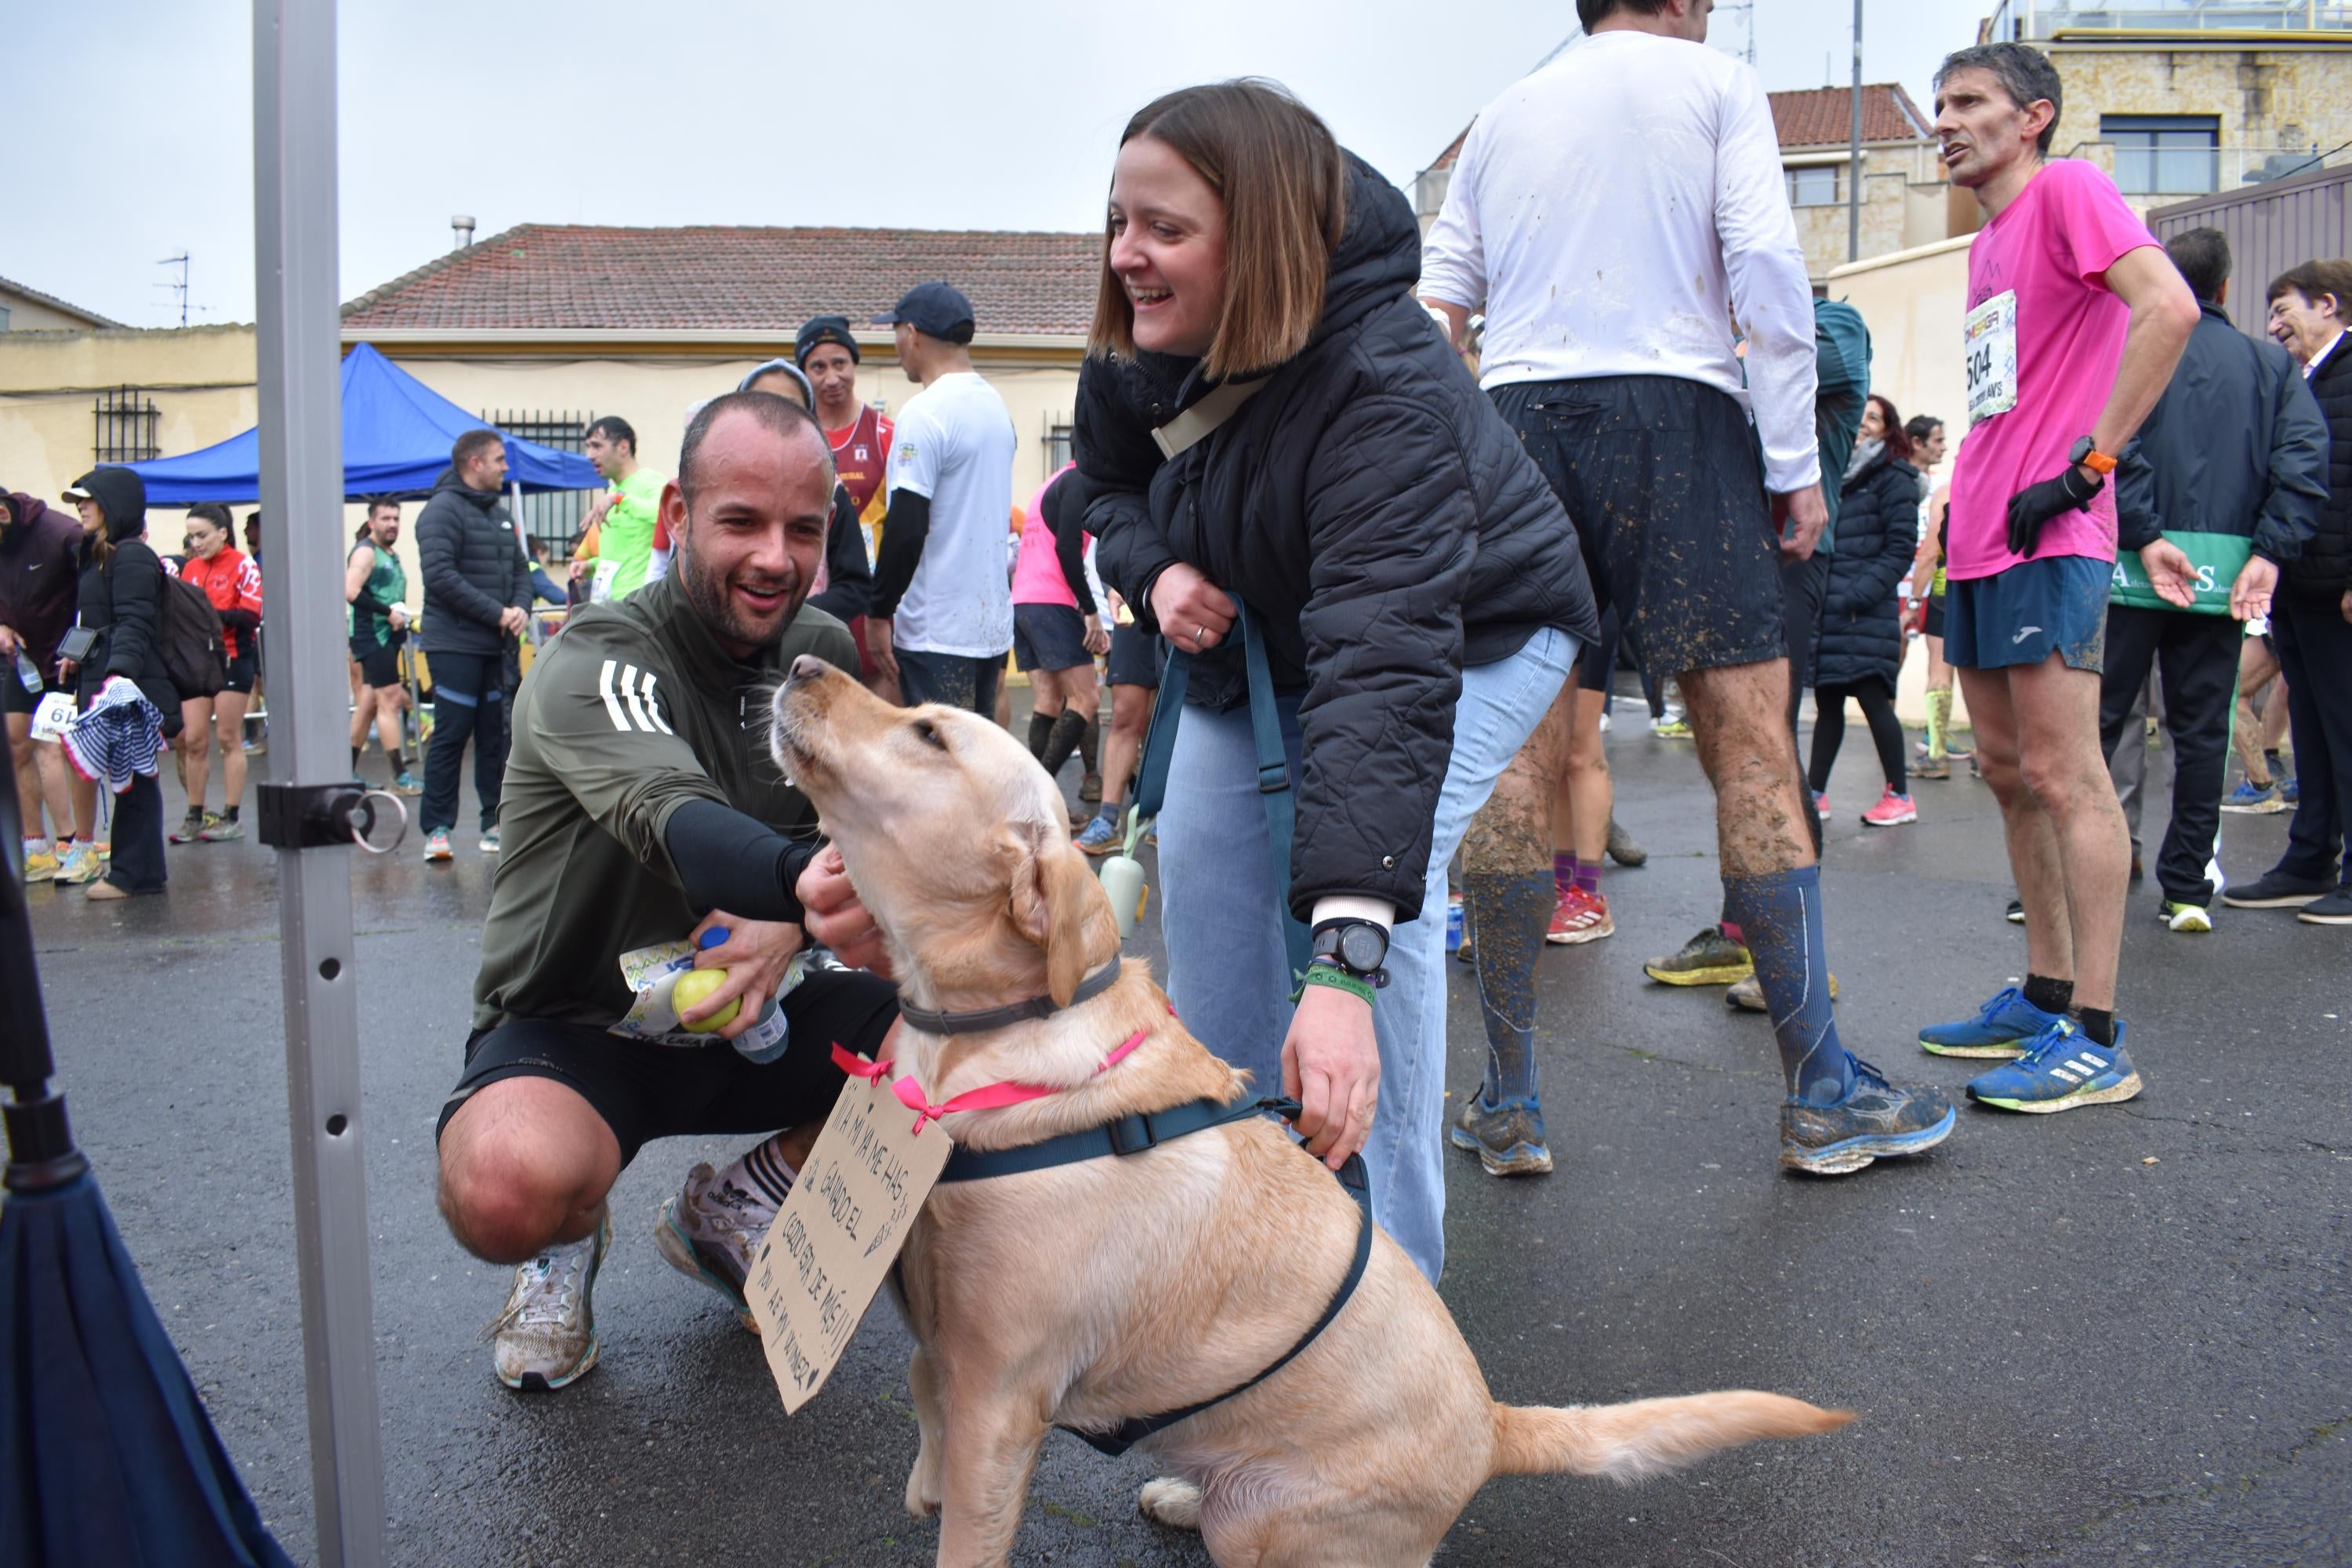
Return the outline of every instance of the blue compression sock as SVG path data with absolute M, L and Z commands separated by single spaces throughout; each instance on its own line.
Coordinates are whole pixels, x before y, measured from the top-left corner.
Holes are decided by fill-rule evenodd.
M 1824 946 L 1819 869 L 1818 865 L 1755 876 L 1725 876 L 1726 912 L 1741 926 L 1773 1022 L 1790 1095 L 1818 1106 L 1836 1104 L 1851 1090 L 1853 1081 L 1852 1059 L 1840 1042 L 1832 1016 Z
M 1483 1022 L 1490 1048 L 1483 1092 L 1489 1105 L 1511 1099 L 1535 1099 L 1538 1076 L 1533 1043 L 1535 1015 L 1535 968 L 1559 894 L 1550 872 L 1538 870 L 1519 875 L 1469 873 L 1465 878 L 1465 907 L 1475 938 L 1475 958 Z

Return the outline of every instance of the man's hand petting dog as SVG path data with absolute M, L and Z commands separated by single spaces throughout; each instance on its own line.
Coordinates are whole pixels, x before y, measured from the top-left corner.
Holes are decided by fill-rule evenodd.
M 1307 1149 L 1336 1171 L 1366 1143 L 1374 1116 L 1381 1071 L 1371 1007 L 1358 997 L 1329 986 L 1307 986 L 1298 1004 L 1282 1048 L 1284 1092 L 1302 1105 L 1293 1125 L 1306 1142 Z
M 809 933 L 848 966 L 867 970 L 884 978 L 895 978 L 878 927 L 860 902 L 839 850 L 829 844 L 807 865 L 795 889 L 803 908 Z
M 727 931 L 727 941 L 696 952 L 696 969 L 725 968 L 728 978 L 707 999 L 679 1015 L 681 1022 L 698 1023 L 740 999 L 741 1005 L 737 1016 L 716 1034 L 730 1041 L 757 1022 L 784 976 L 789 962 L 806 943 L 802 926 L 746 920 L 714 910 L 698 924 L 688 939 L 698 945 L 705 932 L 716 928 Z

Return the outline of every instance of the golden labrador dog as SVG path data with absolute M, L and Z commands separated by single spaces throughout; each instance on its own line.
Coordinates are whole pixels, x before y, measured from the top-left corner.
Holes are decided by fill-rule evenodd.
M 921 1440 L 905 1498 L 915 1515 L 941 1514 L 940 1564 L 1006 1563 L 1040 1446 L 1055 1424 L 1093 1432 L 1211 1399 L 1249 1381 L 1293 1348 L 1324 1311 L 1352 1264 L 1362 1219 L 1347 1191 L 1271 1119 L 1251 1116 L 1129 1154 L 935 1187 L 901 1254 L 903 1306 L 919 1344 L 909 1373 Z M 1231 1102 L 1250 1086 L 1185 1029 L 1142 962 L 1127 960 L 1110 989 L 1068 1006 L 1083 978 L 1121 959 L 1108 899 L 1072 842 L 1058 789 L 1020 744 L 983 718 L 940 707 L 895 709 L 817 659 L 801 658 L 774 698 L 774 758 L 813 801 L 888 951 L 904 994 L 919 1007 L 963 1012 L 1050 995 L 1064 1010 L 985 1033 L 902 1032 L 896 1073 L 915 1078 L 932 1104 L 995 1083 L 1051 1086 L 1059 1092 L 1009 1107 L 948 1114 L 940 1125 L 966 1148 L 1005 1149 L 1207 1098 Z M 1327 1329 L 1275 1375 L 1148 1440 L 1167 1478 L 1145 1487 L 1140 1506 L 1155 1520 L 1201 1530 L 1213 1562 L 1227 1568 L 1405 1568 L 1426 1563 L 1462 1508 L 1492 1476 L 1570 1471 L 1631 1481 L 1750 1439 L 1823 1433 L 1851 1418 L 1781 1395 L 1744 1390 L 1560 1409 L 1498 1405 L 1438 1294 L 1383 1233 L 1359 1287 Z M 1106 1070 L 1105 1060 L 1139 1031 L 1144 1042 Z

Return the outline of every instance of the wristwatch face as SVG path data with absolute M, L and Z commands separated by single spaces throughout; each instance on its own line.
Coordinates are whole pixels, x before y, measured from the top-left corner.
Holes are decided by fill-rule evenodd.
M 1342 928 L 1338 955 L 1350 970 L 1366 973 L 1379 969 L 1383 963 L 1388 944 L 1385 935 L 1376 924 L 1358 923 Z

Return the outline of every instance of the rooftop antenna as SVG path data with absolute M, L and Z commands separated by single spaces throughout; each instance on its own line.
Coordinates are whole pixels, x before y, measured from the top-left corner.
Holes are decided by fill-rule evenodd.
M 1740 14 L 1743 22 L 1745 41 L 1741 52 L 1746 62 L 1752 67 L 1756 64 L 1757 50 L 1755 14 L 1758 0 L 1741 0 L 1738 4 L 1718 5 L 1714 7 L 1714 14 L 1720 16 Z
M 179 326 L 184 329 L 188 325 L 189 307 L 189 254 L 184 250 L 175 256 L 160 259 L 156 265 L 163 267 L 177 267 L 179 270 L 176 279 L 168 279 L 159 286 L 173 290 L 177 298 L 179 313 Z

